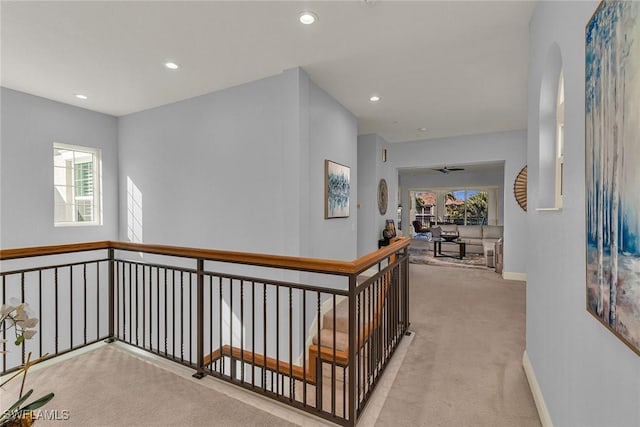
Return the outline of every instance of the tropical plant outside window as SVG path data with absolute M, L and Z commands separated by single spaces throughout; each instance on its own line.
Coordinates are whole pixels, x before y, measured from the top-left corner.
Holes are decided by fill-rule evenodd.
M 489 223 L 489 196 L 487 191 L 472 189 L 444 189 L 433 191 L 418 191 L 414 193 L 415 201 L 415 219 L 421 222 L 423 227 L 427 228 L 434 223 L 453 223 L 463 225 L 477 225 Z M 493 210 L 497 207 L 494 205 Z
M 445 206 L 447 215 L 446 216 L 445 222 L 467 225 L 480 225 L 488 223 L 488 196 L 487 192 L 475 190 L 458 190 L 447 193 L 446 197 Z
M 81 224 L 99 224 L 101 220 L 100 215 L 100 154 L 99 150 L 83 147 L 54 143 L 54 219 L 55 225 Z

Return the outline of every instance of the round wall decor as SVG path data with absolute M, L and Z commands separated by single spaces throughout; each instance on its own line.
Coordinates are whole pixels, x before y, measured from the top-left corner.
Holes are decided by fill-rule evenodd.
M 388 200 L 388 189 L 387 184 L 385 179 L 380 179 L 378 187 L 378 195 L 377 199 L 379 211 L 381 215 L 385 214 L 387 210 Z
M 514 182 L 514 195 L 517 202 L 524 211 L 527 211 L 527 167 L 526 164 L 518 174 Z

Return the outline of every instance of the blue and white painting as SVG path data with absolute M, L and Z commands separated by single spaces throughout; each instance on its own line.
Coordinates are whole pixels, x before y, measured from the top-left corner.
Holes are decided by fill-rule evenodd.
M 587 310 L 607 326 L 633 350 L 640 355 L 640 26 L 637 21 L 640 16 L 640 2 L 604 0 L 599 6 L 586 28 L 586 91 L 585 96 L 586 184 L 587 266 Z
M 325 218 L 334 218 L 349 217 L 350 181 L 350 167 L 327 160 L 325 162 L 325 184 L 326 188 L 325 213 Z

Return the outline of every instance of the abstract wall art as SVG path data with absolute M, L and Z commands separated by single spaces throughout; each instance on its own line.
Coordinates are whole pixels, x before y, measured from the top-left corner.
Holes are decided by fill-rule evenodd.
M 350 185 L 350 167 L 329 160 L 325 160 L 325 219 L 349 217 Z
M 634 351 L 640 355 L 640 166 L 640 67 L 640 2 L 604 0 L 600 4 L 586 27 L 585 99 L 586 233 L 586 274 L 587 310 Z

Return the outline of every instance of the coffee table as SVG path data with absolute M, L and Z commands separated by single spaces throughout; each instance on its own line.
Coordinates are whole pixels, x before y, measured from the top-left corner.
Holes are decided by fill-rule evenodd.
M 466 241 L 459 239 L 451 240 L 447 240 L 443 238 L 433 238 L 434 248 L 434 257 L 452 257 L 462 259 L 466 256 Z M 442 252 L 442 243 L 448 243 L 457 244 L 459 248 L 459 256 L 457 257 L 452 255 L 444 254 Z

